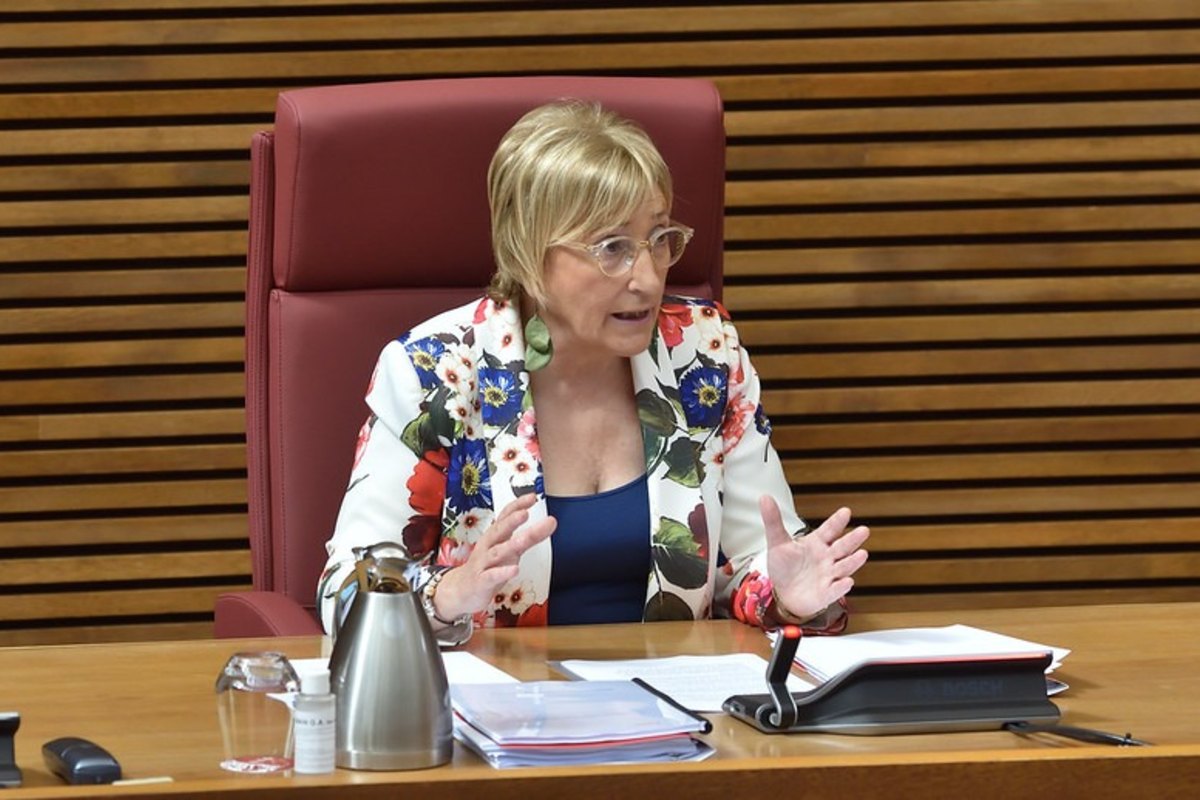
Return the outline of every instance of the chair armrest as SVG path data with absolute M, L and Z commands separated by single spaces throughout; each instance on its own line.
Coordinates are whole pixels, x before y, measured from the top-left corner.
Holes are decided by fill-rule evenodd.
M 317 635 L 323 633 L 321 626 L 309 611 L 287 596 L 276 592 L 258 591 L 224 593 L 218 596 L 215 607 L 214 638 L 263 637 Z

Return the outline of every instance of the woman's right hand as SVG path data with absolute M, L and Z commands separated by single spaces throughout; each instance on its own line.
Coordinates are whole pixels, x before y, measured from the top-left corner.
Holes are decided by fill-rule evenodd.
M 500 588 L 518 574 L 518 561 L 524 552 L 550 536 L 556 526 L 556 520 L 550 516 L 527 525 L 529 510 L 537 501 L 536 493 L 528 493 L 511 502 L 501 510 L 475 545 L 465 563 L 448 571 L 441 580 L 434 598 L 434 604 L 439 618 L 450 620 L 465 614 L 473 614 L 486 608 Z

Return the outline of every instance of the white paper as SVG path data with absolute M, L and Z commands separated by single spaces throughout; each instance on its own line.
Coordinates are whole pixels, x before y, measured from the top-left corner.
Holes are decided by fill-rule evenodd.
M 804 637 L 800 642 L 794 660 L 814 677 L 824 681 L 869 659 L 927 658 L 1026 654 L 1036 652 L 1051 652 L 1052 662 L 1047 672 L 1053 671 L 1071 651 L 1066 649 L 1044 645 L 964 625 L 952 625 L 943 627 L 894 629 L 836 636 Z
M 468 652 L 459 651 L 441 653 L 450 685 L 463 684 L 485 684 L 514 683 L 518 682 L 516 678 L 491 664 Z
M 767 661 L 752 652 L 714 656 L 682 656 L 648 659 L 616 660 L 566 660 L 552 664 L 569 676 L 585 680 L 628 680 L 638 677 L 683 706 L 695 712 L 720 712 L 725 699 L 736 694 L 763 694 L 768 691 L 766 679 Z M 792 692 L 810 691 L 815 686 L 792 673 L 786 683 Z
M 517 682 L 516 678 L 474 655 L 466 651 L 441 652 L 449 684 L 464 683 L 510 683 Z M 304 659 L 290 659 L 291 664 L 301 678 L 310 671 L 328 668 L 328 660 L 324 658 L 308 658 Z

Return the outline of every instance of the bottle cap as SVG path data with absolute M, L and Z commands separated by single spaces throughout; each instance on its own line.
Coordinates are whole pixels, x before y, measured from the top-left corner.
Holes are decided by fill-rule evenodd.
M 301 693 L 312 695 L 322 695 L 330 693 L 330 672 L 326 669 L 307 671 L 301 675 Z

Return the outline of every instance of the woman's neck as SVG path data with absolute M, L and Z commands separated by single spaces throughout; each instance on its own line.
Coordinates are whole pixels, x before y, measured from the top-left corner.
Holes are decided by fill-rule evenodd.
M 546 365 L 532 374 L 535 378 L 533 382 L 545 385 L 551 383 L 569 387 L 574 391 L 585 390 L 590 386 L 605 387 L 614 385 L 614 381 L 627 379 L 629 372 L 629 359 L 603 348 L 584 345 L 550 329 L 550 337 L 554 353 Z M 521 303 L 522 325 L 536 312 L 530 300 L 525 297 Z
M 546 366 L 531 374 L 531 383 L 546 390 L 552 386 L 568 390 L 578 396 L 587 396 L 580 393 L 606 390 L 616 386 L 625 386 L 630 379 L 629 359 L 610 353 L 584 353 L 569 347 L 556 347 L 553 356 Z

